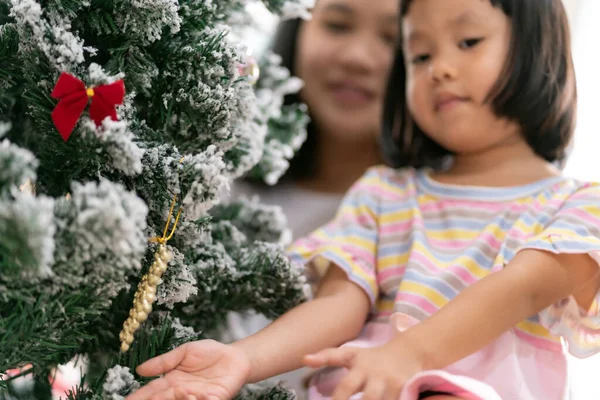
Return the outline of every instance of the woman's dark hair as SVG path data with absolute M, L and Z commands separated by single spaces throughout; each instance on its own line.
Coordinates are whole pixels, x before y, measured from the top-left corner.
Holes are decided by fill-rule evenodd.
M 310 122 L 307 127 L 307 138 L 290 162 L 290 167 L 279 181 L 292 180 L 299 180 L 311 177 L 315 174 L 316 167 L 317 139 L 316 129 L 314 123 Z M 301 19 L 293 19 L 280 22 L 276 31 L 271 47 L 271 51 L 281 57 L 281 65 L 289 70 L 291 75 L 295 75 L 295 67 L 298 37 L 298 33 L 303 20 Z M 284 105 L 290 105 L 302 102 L 297 93 L 288 95 L 284 99 Z
M 490 92 L 488 98 L 497 116 L 515 121 L 521 126 L 526 141 L 537 154 L 550 162 L 563 162 L 574 131 L 577 98 L 571 50 L 569 26 L 565 10 L 561 0 L 489 0 L 494 7 L 499 7 L 512 21 L 510 52 L 499 79 Z M 429 138 L 414 122 L 407 108 L 405 64 L 402 49 L 399 44 L 388 86 L 384 108 L 382 144 L 385 159 L 392 167 L 423 167 L 440 168 L 452 153 Z M 414 0 L 402 0 L 400 15 L 400 28 L 402 33 L 402 21 Z

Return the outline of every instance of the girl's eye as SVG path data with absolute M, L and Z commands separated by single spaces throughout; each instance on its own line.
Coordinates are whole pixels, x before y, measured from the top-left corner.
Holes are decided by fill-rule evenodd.
M 397 38 L 395 34 L 390 34 L 384 33 L 386 34 L 382 34 L 382 40 L 387 44 L 391 45 L 395 45 L 397 40 Z
M 331 31 L 337 33 L 341 33 L 350 30 L 351 28 L 349 24 L 333 22 L 329 22 L 325 23 L 326 28 Z
M 475 46 L 480 43 L 483 39 L 484 38 L 468 38 L 470 39 L 465 39 L 460 42 L 459 45 L 460 48 L 465 49 L 471 48 Z
M 421 54 L 412 58 L 411 62 L 414 64 L 421 64 L 429 60 L 429 54 Z

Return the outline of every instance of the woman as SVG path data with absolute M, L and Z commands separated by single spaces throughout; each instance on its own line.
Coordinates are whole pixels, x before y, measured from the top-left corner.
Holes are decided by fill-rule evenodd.
M 287 96 L 286 103 L 303 102 L 307 104 L 312 121 L 308 128 L 307 140 L 291 162 L 288 172 L 275 187 L 266 187 L 253 182 L 239 182 L 232 191 L 232 196 L 260 194 L 262 203 L 282 206 L 295 237 L 309 232 L 333 216 L 343 193 L 370 166 L 380 162 L 377 140 L 379 132 L 383 92 L 391 64 L 397 32 L 397 0 L 379 0 L 375 3 L 356 0 L 318 0 L 311 21 L 292 20 L 281 23 L 276 33 L 272 51 L 282 56 L 282 65 L 302 79 L 306 85 L 298 95 Z
M 385 86 L 392 61 L 397 32 L 398 0 L 380 0 L 369 2 L 362 0 L 317 0 L 311 20 L 293 20 L 281 22 L 271 50 L 282 57 L 282 65 L 305 82 L 300 94 L 287 97 L 286 103 L 304 102 L 308 107 L 312 122 L 308 126 L 307 140 L 291 162 L 290 167 L 278 185 L 270 187 L 251 181 L 237 182 L 232 191 L 232 197 L 259 195 L 261 203 L 281 206 L 294 237 L 304 236 L 333 217 L 346 190 L 371 166 L 380 163 L 378 139 Z M 243 319 L 236 314 L 230 316 L 231 327 L 239 339 L 264 327 L 269 321 L 260 316 Z M 303 373 L 297 372 L 279 377 L 296 390 L 301 399 L 306 396 L 301 382 Z

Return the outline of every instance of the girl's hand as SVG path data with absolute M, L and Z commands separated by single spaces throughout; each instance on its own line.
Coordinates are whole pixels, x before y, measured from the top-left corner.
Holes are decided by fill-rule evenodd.
M 248 356 L 241 350 L 233 346 L 223 344 L 210 340 L 203 340 L 185 344 L 168 353 L 152 359 L 141 365 L 136 370 L 142 376 L 151 376 L 164 375 L 141 388 L 126 398 L 128 400 L 229 400 L 237 394 L 249 375 L 251 363 Z
M 422 362 L 417 353 L 407 348 L 398 347 L 401 343 L 394 341 L 382 346 L 370 348 L 346 347 L 327 349 L 312 355 L 307 355 L 304 359 L 306 367 L 319 368 L 328 366 L 335 367 L 343 367 L 349 370 L 348 374 L 341 379 L 335 390 L 332 400 L 346 400 L 356 393 L 363 392 L 362 400 L 377 400 L 398 399 L 405 383 L 416 374 L 422 371 Z

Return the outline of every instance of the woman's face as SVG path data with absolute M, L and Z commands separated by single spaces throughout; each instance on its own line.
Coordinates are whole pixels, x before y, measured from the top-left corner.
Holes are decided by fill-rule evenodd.
M 308 105 L 311 116 L 320 134 L 343 135 L 343 139 L 356 142 L 370 140 L 379 133 L 383 101 L 388 74 L 391 68 L 397 35 L 398 0 L 318 0 L 314 9 L 312 19 L 301 24 L 298 37 L 295 73 L 306 82 L 300 97 Z

